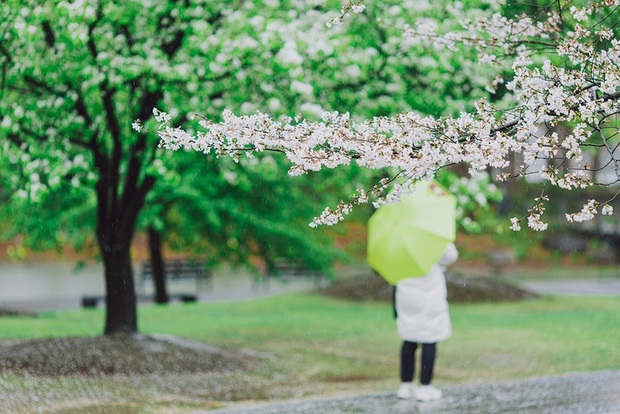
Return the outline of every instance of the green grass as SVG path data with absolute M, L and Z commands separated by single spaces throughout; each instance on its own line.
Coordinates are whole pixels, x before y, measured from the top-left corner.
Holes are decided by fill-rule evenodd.
M 239 347 L 270 352 L 281 362 L 283 371 L 300 371 L 307 381 L 335 381 L 342 377 L 391 381 L 396 379 L 400 341 L 396 333 L 390 305 L 386 303 L 352 303 L 313 295 L 293 294 L 251 301 L 141 307 L 139 311 L 140 329 L 142 333 L 165 333 L 228 347 Z M 532 301 L 489 304 L 452 305 L 453 337 L 439 345 L 436 381 L 441 384 L 500 380 L 577 371 L 620 369 L 620 353 L 616 352 L 620 339 L 620 297 L 546 297 Z M 44 313 L 35 318 L 0 318 L 0 339 L 63 336 L 98 335 L 102 330 L 103 312 L 99 310 L 72 310 Z
M 89 310 L 73 310 L 67 311 L 42 312 L 35 317 L 4 317 L 0 318 L 0 339 L 24 339 L 58 337 L 77 336 L 88 336 L 99 335 L 103 330 L 103 312 L 97 310 L 93 311 Z
M 617 351 L 617 345 L 620 341 L 620 297 L 548 297 L 533 301 L 498 304 L 455 306 L 452 313 L 455 330 L 453 337 L 445 343 L 445 360 L 442 364 L 446 371 L 446 380 L 473 382 L 473 378 L 464 371 L 476 372 L 480 380 L 489 380 L 564 373 L 568 372 L 611 369 L 620 369 L 620 355 Z
M 216 344 L 224 347 L 245 348 L 266 352 L 272 356 L 257 368 L 244 372 L 228 372 L 212 376 L 198 375 L 151 377 L 41 378 L 16 375 L 0 376 L 0 399 L 17 414 L 76 414 L 81 411 L 102 414 L 156 414 L 164 412 L 187 414 L 216 407 L 229 397 L 212 397 L 220 385 L 227 384 L 230 390 L 252 386 L 255 398 L 288 398 L 306 395 L 393 391 L 398 383 L 398 356 L 400 344 L 392 317 L 391 305 L 387 303 L 352 303 L 314 295 L 293 294 L 251 301 L 144 306 L 139 309 L 140 330 L 144 333 L 164 333 Z M 620 369 L 620 354 L 616 351 L 620 338 L 620 297 L 545 297 L 530 301 L 509 303 L 452 305 L 453 337 L 439 345 L 435 382 L 440 386 L 457 383 L 489 382 L 580 371 Z M 103 331 L 103 310 L 72 310 L 43 313 L 36 317 L 0 318 L 0 339 L 98 335 Z

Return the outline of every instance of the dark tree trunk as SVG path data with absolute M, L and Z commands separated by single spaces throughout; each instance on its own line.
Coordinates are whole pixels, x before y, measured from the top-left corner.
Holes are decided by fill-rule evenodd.
M 150 254 L 151 266 L 155 292 L 155 302 L 161 304 L 168 303 L 169 299 L 166 288 L 164 262 L 162 252 L 162 240 L 161 235 L 154 227 L 149 227 L 148 232 L 148 243 Z
M 128 248 L 111 249 L 103 254 L 105 272 L 106 290 L 106 314 L 104 334 L 108 335 L 120 333 L 125 334 L 133 334 L 137 333 L 137 323 L 136 300 L 133 273 L 130 256 L 130 250 Z
M 121 334 L 134 334 L 138 332 L 137 321 L 137 305 L 130 250 L 138 215 L 143 206 L 146 195 L 154 185 L 154 178 L 146 177 L 139 187 L 131 180 L 120 198 L 116 195 L 117 181 L 104 176 L 97 185 L 98 204 L 97 235 L 98 244 L 103 258 L 104 265 L 106 292 L 106 314 L 104 335 Z M 100 165 L 107 166 L 106 159 L 100 158 Z M 127 173 L 127 177 L 131 178 L 134 174 Z M 100 171 L 110 171 L 102 167 Z

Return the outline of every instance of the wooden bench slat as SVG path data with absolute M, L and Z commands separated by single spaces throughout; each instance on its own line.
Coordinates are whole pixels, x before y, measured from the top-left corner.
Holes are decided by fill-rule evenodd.
M 166 280 L 174 281 L 183 280 L 196 280 L 197 284 L 201 282 L 206 283 L 208 288 L 212 288 L 212 275 L 210 270 L 206 269 L 203 261 L 193 260 L 172 260 L 164 262 L 164 269 Z M 152 266 L 150 262 L 143 262 L 142 265 L 140 275 L 140 279 L 141 287 L 148 280 L 152 280 L 153 272 Z

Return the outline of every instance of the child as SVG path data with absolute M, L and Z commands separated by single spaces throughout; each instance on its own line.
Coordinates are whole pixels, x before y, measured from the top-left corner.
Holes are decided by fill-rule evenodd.
M 454 263 L 458 257 L 458 252 L 454 244 L 450 243 L 444 251 L 443 255 L 425 276 L 408 278 L 401 281 L 396 285 L 394 295 L 394 305 L 398 332 L 403 340 L 401 352 L 401 384 L 397 393 L 398 397 L 404 399 L 414 398 L 420 401 L 439 400 L 442 396 L 441 390 L 431 385 L 436 353 L 436 343 L 446 339 L 451 335 L 451 324 L 447 299 L 447 290 L 445 276 L 445 267 Z M 420 387 L 414 387 L 413 380 L 415 369 L 415 354 L 419 344 L 421 344 L 421 364 Z

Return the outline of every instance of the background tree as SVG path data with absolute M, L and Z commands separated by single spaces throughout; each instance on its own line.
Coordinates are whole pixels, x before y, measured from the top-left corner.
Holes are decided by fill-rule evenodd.
M 206 2 L 164 2 L 146 6 L 141 2 L 94 1 L 78 4 L 63 2 L 27 2 L 7 1 L 1 5 L 3 42 L 2 59 L 4 87 L 1 106 L 3 135 L 10 145 L 3 148 L 12 161 L 12 170 L 29 181 L 19 194 L 33 201 L 40 201 L 46 191 L 61 192 L 65 182 L 94 189 L 96 196 L 96 238 L 105 269 L 107 311 L 104 332 L 110 334 L 119 332 L 132 333 L 137 330 L 135 293 L 129 248 L 147 195 L 155 186 L 161 174 L 156 167 L 157 152 L 155 140 L 148 136 L 132 134 L 129 126 L 134 118 L 148 118 L 155 104 L 178 102 L 189 91 L 202 91 L 215 107 L 222 104 L 242 106 L 270 96 L 259 88 L 259 79 L 270 74 L 270 65 L 266 63 L 279 50 L 280 36 L 272 30 L 276 49 L 272 51 L 256 50 L 255 23 L 266 24 L 257 16 L 260 9 L 252 2 L 242 2 L 237 10 L 229 9 L 225 4 L 211 5 Z M 284 15 L 272 7 L 271 18 L 275 27 Z
M 170 169 L 159 186 L 150 193 L 139 226 L 148 230 L 151 257 L 163 256 L 163 241 L 172 250 L 205 259 L 208 267 L 213 268 L 223 263 L 242 266 L 255 272 L 277 274 L 277 261 L 283 259 L 297 264 L 308 270 L 329 274 L 335 260 L 346 260 L 346 256 L 334 248 L 335 231 L 314 232 L 307 226 L 308 218 L 326 203 L 334 201 L 336 180 L 365 180 L 362 176 L 349 170 L 328 177 L 322 173 L 299 181 L 286 176 L 287 164 L 283 157 L 274 156 L 259 157 L 236 164 L 229 160 L 210 160 L 206 163 L 198 154 L 188 153 L 181 159 L 176 159 L 176 169 Z M 160 303 L 166 302 L 165 280 L 155 280 L 155 293 Z
M 360 116 L 387 115 L 413 108 L 429 113 L 463 110 L 472 99 L 488 93 L 471 86 L 471 77 L 454 75 L 467 72 L 477 75 L 475 85 L 488 76 L 463 55 L 453 54 L 449 60 L 425 53 L 424 44 L 401 44 L 402 33 L 390 29 L 392 24 L 410 24 L 429 15 L 442 15 L 442 27 L 451 26 L 467 14 L 446 1 L 419 7 L 416 2 L 383 2 L 369 9 L 361 18 L 329 30 L 326 24 L 338 15 L 339 1 L 307 2 L 240 1 L 233 6 L 225 2 L 187 1 L 158 2 L 93 0 L 78 3 L 5 0 L 0 6 L 2 89 L 0 131 L 3 138 L 2 154 L 10 160 L 10 174 L 24 177 L 25 183 L 16 194 L 33 202 L 43 202 L 44 193 L 80 187 L 94 191 L 96 211 L 95 237 L 105 268 L 107 309 L 104 333 L 137 331 L 135 293 L 129 248 L 145 203 L 164 203 L 164 178 L 170 167 L 150 134 L 137 134 L 129 129 L 136 118 L 155 128 L 151 115 L 153 106 L 174 108 L 169 117 L 159 114 L 156 121 L 186 122 L 197 107 L 202 115 L 217 119 L 223 107 L 248 114 L 265 107 L 276 117 L 301 115 L 317 119 L 321 112 L 337 108 L 356 109 Z M 377 23 L 376 16 L 390 16 L 389 24 Z M 158 219 L 150 222 L 144 217 L 145 226 L 156 225 Z M 481 1 L 480 10 L 493 9 Z

